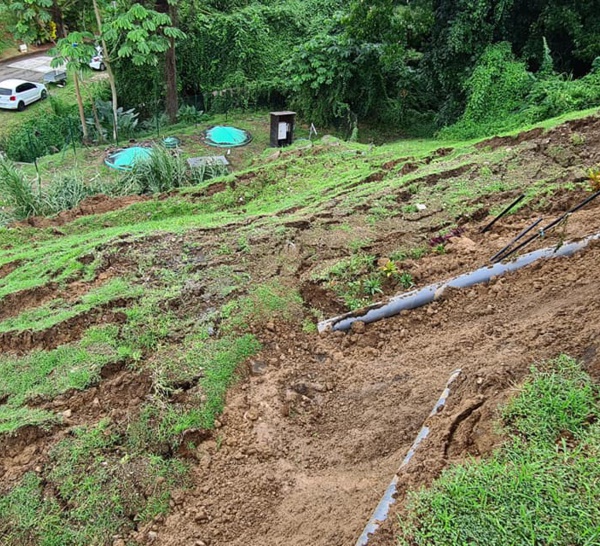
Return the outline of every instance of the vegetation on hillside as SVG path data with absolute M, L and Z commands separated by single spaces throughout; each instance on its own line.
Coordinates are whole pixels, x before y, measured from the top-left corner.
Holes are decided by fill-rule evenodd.
M 446 0 L 355 0 L 351 2 L 280 0 L 212 1 L 199 6 L 188 0 L 164 3 L 137 4 L 122 0 L 114 10 L 113 3 L 98 2 L 98 16 L 76 3 L 38 3 L 32 13 L 20 18 L 22 3 L 0 2 L 0 14 L 15 39 L 44 42 L 53 33 L 61 39 L 68 29 L 86 42 L 103 44 L 110 87 L 105 89 L 104 100 L 112 95 L 113 106 L 104 129 L 96 130 L 95 99 L 84 94 L 85 112 L 79 115 L 91 123 L 75 123 L 76 138 L 87 138 L 88 125 L 94 141 L 118 136 L 117 108 L 132 109 L 153 128 L 175 120 L 191 107 L 197 112 L 228 112 L 234 109 L 292 107 L 307 121 L 322 126 L 335 125 L 345 136 L 360 135 L 359 125 L 380 126 L 397 135 L 432 135 L 441 130 L 444 137 L 469 138 L 507 130 L 569 112 L 600 105 L 600 30 L 587 2 L 539 2 L 533 5 L 523 0 L 462 0 L 458 2 Z M 13 150 L 23 133 L 11 135 L 0 146 L 15 160 L 24 160 Z M 58 127 L 49 145 L 60 150 L 69 136 L 66 127 Z M 73 37 L 59 40 L 63 56 L 73 59 L 67 50 Z M 87 69 L 86 59 L 79 57 L 72 76 Z

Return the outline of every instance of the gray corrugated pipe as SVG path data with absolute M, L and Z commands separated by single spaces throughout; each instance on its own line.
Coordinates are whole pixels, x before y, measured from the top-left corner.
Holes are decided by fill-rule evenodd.
M 538 250 L 523 255 L 513 261 L 483 267 L 473 272 L 461 275 L 446 282 L 441 282 L 394 297 L 387 302 L 378 303 L 361 310 L 322 321 L 318 325 L 319 333 L 328 329 L 346 331 L 350 329 L 353 322 L 360 321 L 366 323 L 370 323 L 399 314 L 402 310 L 411 310 L 433 302 L 436 296 L 447 288 L 464 288 L 487 282 L 494 278 L 518 270 L 541 259 L 569 256 L 585 248 L 590 242 L 600 239 L 600 233 L 590 236 L 580 241 L 564 244 L 557 248 L 553 247 Z
M 374 534 L 383 522 L 387 520 L 389 511 L 391 506 L 395 501 L 394 497 L 397 491 L 397 485 L 399 481 L 399 473 L 411 460 L 422 441 L 429 435 L 430 429 L 426 424 L 424 424 L 385 492 L 380 502 L 371 517 L 363 532 L 354 546 L 366 546 L 369 541 L 369 536 Z M 428 419 L 437 414 L 442 410 L 450 393 L 450 386 L 460 374 L 462 370 L 458 369 L 452 373 L 440 398 L 429 415 Z

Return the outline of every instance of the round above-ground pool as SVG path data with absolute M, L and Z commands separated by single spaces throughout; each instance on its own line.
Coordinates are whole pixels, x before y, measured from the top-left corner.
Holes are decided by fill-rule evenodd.
M 218 147 L 232 147 L 243 146 L 249 143 L 253 139 L 250 133 L 241 129 L 229 126 L 215 126 L 203 132 L 207 144 Z
M 105 160 L 105 164 L 109 167 L 117 170 L 128 171 L 132 169 L 137 162 L 149 158 L 152 152 L 151 148 L 147 148 L 136 146 L 120 150 L 109 155 Z

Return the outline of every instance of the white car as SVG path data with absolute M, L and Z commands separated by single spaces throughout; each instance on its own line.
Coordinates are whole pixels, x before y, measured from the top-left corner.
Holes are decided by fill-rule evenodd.
M 103 61 L 103 54 L 101 46 L 96 46 L 96 55 L 93 56 L 89 64 L 92 69 L 103 71 L 107 68 L 106 67 Z
M 47 89 L 43 84 L 14 79 L 11 79 L 0 82 L 0 108 L 16 110 L 20 111 L 24 110 L 26 106 L 38 100 L 47 98 Z

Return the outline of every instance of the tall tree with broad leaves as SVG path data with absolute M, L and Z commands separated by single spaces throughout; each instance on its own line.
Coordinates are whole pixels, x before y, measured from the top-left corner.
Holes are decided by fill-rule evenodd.
M 116 58 L 128 58 L 135 66 L 157 66 L 159 59 L 159 55 L 165 53 L 171 46 L 171 41 L 184 38 L 185 34 L 178 29 L 172 26 L 170 16 L 166 13 L 162 13 L 149 9 L 138 3 L 131 5 L 125 13 L 118 13 L 113 9 L 108 10 L 104 17 L 98 4 L 98 0 L 93 0 L 100 40 L 102 45 L 104 60 L 111 88 L 113 113 L 113 138 L 117 140 L 117 130 L 118 122 L 117 118 L 118 100 L 115 79 L 115 75 L 112 64 Z
M 27 44 L 31 44 L 40 41 L 47 41 L 51 36 L 51 31 L 53 0 L 0 0 L 0 13 L 8 23 L 8 30 L 15 40 Z
M 55 47 L 49 53 L 54 57 L 50 65 L 55 68 L 65 65 L 67 70 L 73 74 L 73 78 L 84 143 L 89 141 L 89 137 L 87 127 L 83 102 L 81 91 L 81 77 L 82 71 L 88 69 L 88 63 L 94 52 L 93 42 L 94 38 L 93 34 L 88 32 L 73 32 L 65 38 L 59 39 Z

